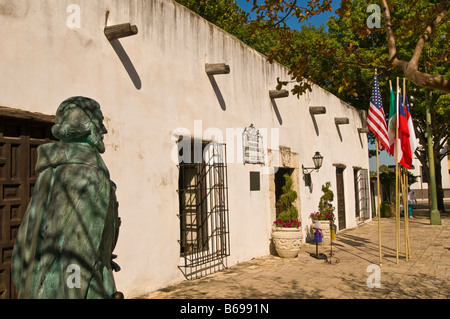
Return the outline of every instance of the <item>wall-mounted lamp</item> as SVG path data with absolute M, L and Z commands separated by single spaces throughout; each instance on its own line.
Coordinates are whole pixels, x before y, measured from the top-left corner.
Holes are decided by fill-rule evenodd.
M 311 177 L 310 175 L 313 170 L 319 171 L 318 170 L 321 168 L 323 160 L 323 156 L 319 153 L 321 152 L 316 151 L 314 156 L 311 158 L 313 159 L 314 167 L 309 168 L 305 167 L 302 165 L 303 174 L 304 174 L 305 185 L 307 186 L 311 186 Z

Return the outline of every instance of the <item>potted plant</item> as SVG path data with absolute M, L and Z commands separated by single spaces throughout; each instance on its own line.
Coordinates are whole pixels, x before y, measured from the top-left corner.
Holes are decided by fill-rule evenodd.
M 320 199 L 318 207 L 319 211 L 309 214 L 312 221 L 311 230 L 311 234 L 315 233 L 314 232 L 314 227 L 317 221 L 320 222 L 320 227 L 323 234 L 322 245 L 329 245 L 331 242 L 331 238 L 330 227 L 334 222 L 335 219 L 334 212 L 335 209 L 332 204 L 334 198 L 334 194 L 330 188 L 332 183 L 326 182 L 322 187 L 323 194 Z
M 289 174 L 284 174 L 285 184 L 282 188 L 283 193 L 280 197 L 279 202 L 281 209 L 281 211 L 274 223 L 274 227 L 272 236 L 276 251 L 280 257 L 289 258 L 297 257 L 301 247 L 302 241 L 301 228 L 300 230 L 301 223 L 298 219 L 298 210 L 293 204 L 297 198 L 297 193 L 292 187 L 293 182 Z

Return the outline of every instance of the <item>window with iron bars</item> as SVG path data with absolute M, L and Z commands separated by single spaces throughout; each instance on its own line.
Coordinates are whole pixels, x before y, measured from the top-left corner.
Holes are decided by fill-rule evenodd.
M 226 267 L 226 258 L 229 254 L 228 197 L 226 161 L 226 144 L 204 142 L 200 143 L 188 143 L 184 142 L 179 148 L 180 159 L 179 164 L 179 183 L 178 187 L 179 201 L 180 235 L 180 256 L 184 258 L 184 264 L 179 267 L 188 279 L 193 279 Z M 201 156 L 198 155 L 200 151 L 194 147 L 201 147 Z M 187 151 L 191 154 L 182 154 Z M 197 156 L 193 155 L 197 150 Z

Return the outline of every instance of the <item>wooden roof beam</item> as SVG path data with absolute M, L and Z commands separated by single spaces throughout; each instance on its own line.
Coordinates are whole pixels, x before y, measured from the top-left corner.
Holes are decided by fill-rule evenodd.
M 335 117 L 335 123 L 336 125 L 349 124 L 349 119 L 346 117 Z
M 206 63 L 205 66 L 205 70 L 208 75 L 227 74 L 231 73 L 230 72 L 230 66 L 224 63 Z
M 316 115 L 317 114 L 326 114 L 326 108 L 323 106 L 310 106 L 309 109 L 310 114 Z
M 289 96 L 289 92 L 287 90 L 283 89 L 284 90 L 269 90 L 269 95 L 271 99 L 284 98 Z
M 106 26 L 104 29 L 104 33 L 108 40 L 111 41 L 121 38 L 130 36 L 135 35 L 138 33 L 138 28 L 134 25 L 129 24 L 131 23 L 125 23 L 123 24 L 119 24 L 110 26 Z

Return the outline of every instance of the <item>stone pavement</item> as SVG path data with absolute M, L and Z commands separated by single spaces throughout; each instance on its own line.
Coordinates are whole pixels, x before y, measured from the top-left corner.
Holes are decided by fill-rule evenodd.
M 305 243 L 298 257 L 291 259 L 286 259 L 271 255 L 253 259 L 230 267 L 224 270 L 196 280 L 182 282 L 159 290 L 141 297 L 142 299 L 315 299 L 409 299 L 413 298 L 428 299 L 450 299 L 450 202 L 446 201 L 446 213 L 441 215 L 442 225 L 436 226 L 430 225 L 425 202 L 419 203 L 413 214 L 414 218 L 408 220 L 412 258 L 406 261 L 405 253 L 404 222 L 401 218 L 399 256 L 397 264 L 395 237 L 395 218 L 381 218 L 382 266 L 376 270 L 379 263 L 378 219 L 338 233 L 332 247 L 334 256 L 340 259 L 333 259 L 329 262 L 312 258 L 309 253 L 315 253 L 315 245 Z M 319 252 L 329 255 L 330 246 L 319 248 Z M 375 278 L 379 274 L 379 288 Z

